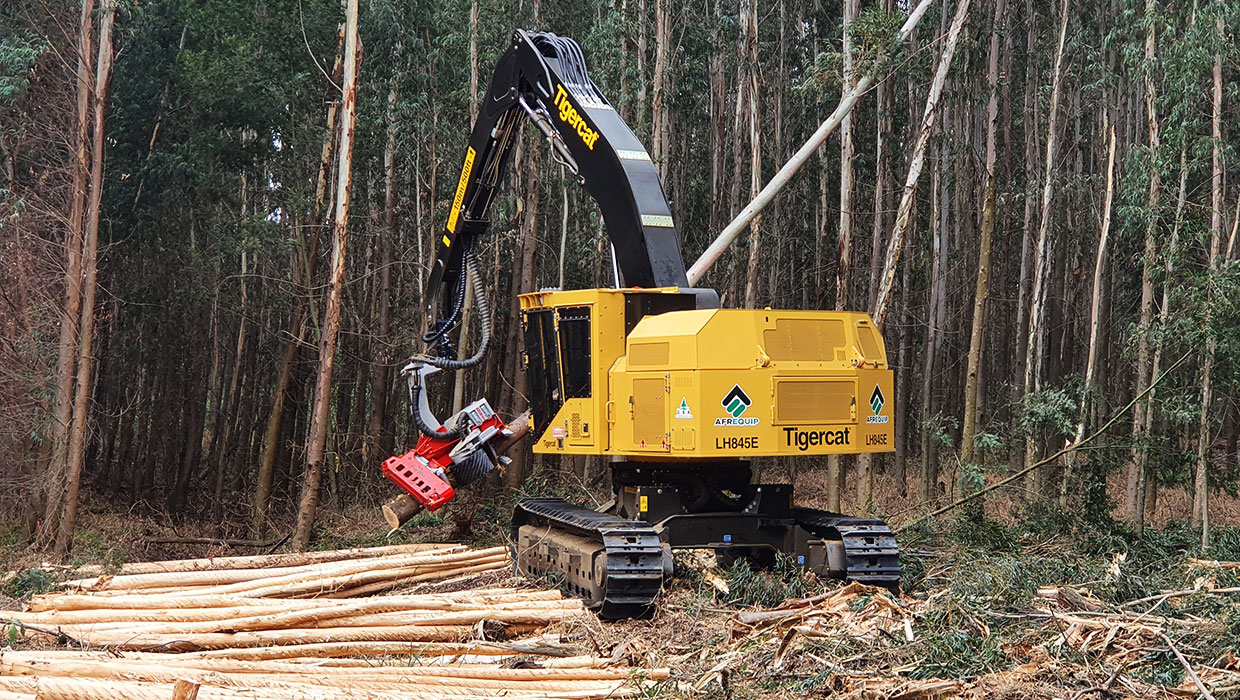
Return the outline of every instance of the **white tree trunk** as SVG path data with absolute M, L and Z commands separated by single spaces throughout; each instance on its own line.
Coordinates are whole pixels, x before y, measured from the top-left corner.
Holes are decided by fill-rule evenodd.
M 925 160 L 926 150 L 933 131 L 938 104 L 950 69 L 959 37 L 968 14 L 970 0 L 960 0 L 953 18 L 927 99 L 920 127 L 910 160 L 910 164 L 896 218 L 893 233 L 889 240 L 877 296 L 871 314 L 877 327 L 882 330 L 890 306 L 903 238 L 908 231 L 916 189 Z
M 335 208 L 330 276 L 320 343 L 319 367 L 308 442 L 306 472 L 292 545 L 297 549 L 305 549 L 308 544 L 317 509 L 327 437 L 331 394 L 331 381 L 339 330 L 342 292 L 346 262 L 353 137 L 356 118 L 356 93 L 359 58 L 358 21 L 358 0 L 347 0 L 346 9 L 344 58 L 340 118 L 340 135 L 338 147 Z

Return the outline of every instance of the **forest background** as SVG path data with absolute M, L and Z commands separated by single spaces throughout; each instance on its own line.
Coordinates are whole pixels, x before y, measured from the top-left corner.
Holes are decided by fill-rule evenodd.
M 693 261 L 865 74 L 877 77 L 836 133 L 702 280 L 730 306 L 870 310 L 881 322 L 896 381 L 896 452 L 871 459 L 794 459 L 758 465 L 796 480 L 807 503 L 909 519 L 1004 480 L 1008 486 L 969 503 L 968 518 L 1063 513 L 1069 523 L 1186 519 L 1236 521 L 1228 506 L 1240 483 L 1240 265 L 1236 264 L 1240 200 L 1236 161 L 1238 4 L 1201 0 L 934 2 L 907 42 L 895 41 L 912 3 L 804 0 L 583 0 L 574 3 L 390 0 L 21 0 L 0 5 L 0 506 L 8 541 L 70 551 L 79 499 L 227 538 L 265 541 L 292 531 L 300 509 L 299 545 L 315 538 L 313 494 L 334 510 L 372 506 L 392 493 L 377 465 L 414 441 L 400 368 L 422 334 L 421 299 L 434 233 L 443 225 L 479 94 L 514 27 L 549 29 L 581 42 L 595 81 L 650 149 L 672 203 L 687 261 Z M 481 369 L 439 392 L 439 412 L 483 394 L 508 418 L 526 407 L 515 325 L 517 293 L 542 287 L 609 286 L 608 243 L 596 207 L 534 137 L 525 136 L 480 248 L 500 345 Z M 603 463 L 521 455 L 470 507 L 553 485 L 606 489 Z

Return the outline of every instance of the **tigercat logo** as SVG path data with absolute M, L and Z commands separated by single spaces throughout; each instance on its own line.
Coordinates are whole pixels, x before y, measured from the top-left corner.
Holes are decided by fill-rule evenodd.
M 802 452 L 807 451 L 810 447 L 831 446 L 846 446 L 850 444 L 851 428 L 845 428 L 838 430 L 802 430 L 796 427 L 784 427 L 786 446 L 791 447 L 795 445 Z
M 755 417 L 749 418 L 742 417 L 753 402 L 737 383 L 722 400 L 721 404 L 730 417 L 726 418 L 716 418 L 714 423 L 716 427 L 729 426 L 751 426 L 759 424 L 760 419 Z
M 562 85 L 557 85 L 557 91 L 554 99 L 554 103 L 558 109 L 560 119 L 574 129 L 585 145 L 592 151 L 600 135 L 598 131 L 591 128 L 585 120 L 568 99 L 568 94 Z

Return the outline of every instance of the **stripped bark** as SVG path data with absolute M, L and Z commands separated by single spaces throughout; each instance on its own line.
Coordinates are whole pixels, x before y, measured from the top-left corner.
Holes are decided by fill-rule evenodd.
M 90 170 L 88 144 L 90 117 L 90 100 L 94 79 L 91 63 L 93 0 L 82 0 L 77 49 L 76 92 L 76 120 L 72 137 L 73 161 L 70 210 L 65 237 L 66 264 L 64 277 L 65 299 L 61 315 L 56 375 L 57 380 L 52 427 L 52 456 L 49 464 L 42 526 L 37 538 L 39 546 L 47 546 L 56 538 L 53 523 L 57 523 L 64 504 L 61 497 L 67 466 L 69 428 L 72 420 L 74 378 L 78 348 L 78 329 L 80 321 L 83 220 L 87 191 L 87 179 Z
M 330 276 L 323 321 L 318 374 L 310 432 L 307 444 L 307 461 L 304 483 L 292 545 L 295 549 L 305 549 L 309 543 L 317 509 L 327 437 L 332 374 L 340 324 L 340 312 L 347 252 L 350 190 L 352 171 L 352 158 L 356 108 L 356 87 L 360 48 L 358 37 L 358 0 L 347 0 L 339 148 L 337 157 L 336 196 Z
M 1215 277 L 1218 271 L 1223 222 L 1223 209 L 1224 205 L 1221 120 L 1223 107 L 1222 74 L 1222 54 L 1216 51 L 1213 64 L 1212 135 L 1211 220 L 1204 327 L 1205 341 L 1201 370 L 1200 412 L 1197 441 L 1192 522 L 1201 528 L 1201 550 L 1205 551 L 1209 545 L 1208 470 L 1213 423 L 1211 413 L 1212 396 L 1211 381 L 1217 341 L 1212 318 L 1212 304 L 1215 298 Z M 1215 21 L 1219 42 L 1223 42 L 1224 24 L 1221 13 Z
M 1137 333 L 1137 362 L 1135 370 L 1135 390 L 1139 393 L 1147 387 L 1150 379 L 1151 357 L 1150 329 L 1153 318 L 1154 285 L 1153 274 L 1156 263 L 1157 247 L 1158 209 L 1161 190 L 1159 160 L 1160 141 L 1155 84 L 1153 75 L 1155 56 L 1155 0 L 1146 0 L 1145 9 L 1147 28 L 1145 42 L 1143 76 L 1150 162 L 1148 168 L 1149 177 L 1144 255 L 1142 265 L 1140 315 Z M 1126 475 L 1126 512 L 1139 531 L 1144 525 L 1144 505 L 1140 493 L 1146 477 L 1145 460 L 1147 452 L 1144 446 L 1152 417 L 1153 403 L 1149 395 L 1135 410 L 1132 428 L 1133 443 Z

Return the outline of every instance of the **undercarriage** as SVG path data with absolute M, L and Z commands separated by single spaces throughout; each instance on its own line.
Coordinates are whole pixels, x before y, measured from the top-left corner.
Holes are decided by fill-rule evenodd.
M 673 549 L 711 549 L 720 554 L 745 556 L 757 561 L 772 560 L 780 554 L 790 557 L 799 567 L 823 577 L 852 580 L 896 590 L 900 579 L 898 548 L 894 534 L 883 521 L 793 506 L 792 486 L 785 484 L 748 484 L 750 471 L 746 463 L 709 464 L 694 468 L 629 462 L 614 464 L 616 498 L 600 512 L 580 507 L 558 498 L 525 499 L 517 504 L 511 525 L 519 574 L 550 577 L 581 597 L 604 618 L 642 617 L 650 614 L 655 599 L 672 570 Z

